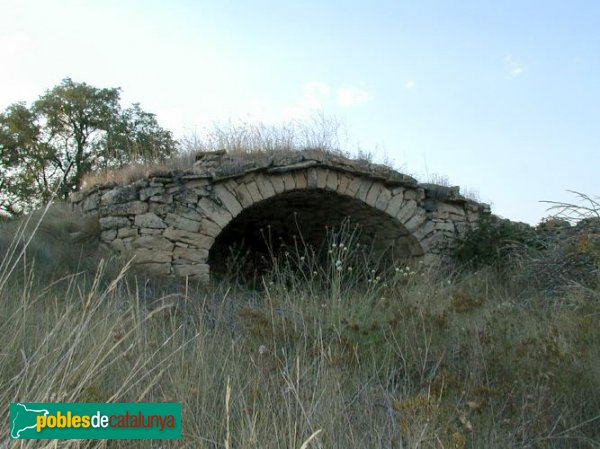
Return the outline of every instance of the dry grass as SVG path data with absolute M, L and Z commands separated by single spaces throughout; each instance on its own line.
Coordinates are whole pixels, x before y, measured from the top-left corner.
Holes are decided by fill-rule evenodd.
M 192 134 L 179 142 L 179 152 L 167 160 L 142 164 L 133 164 L 116 169 L 111 169 L 88 174 L 83 179 L 82 190 L 86 191 L 96 186 L 124 185 L 153 176 L 160 176 L 166 173 L 176 172 L 193 174 L 197 154 L 224 150 L 232 160 L 229 167 L 221 167 L 225 171 L 230 170 L 234 171 L 247 164 L 263 165 L 268 163 L 275 155 L 287 155 L 298 152 L 302 152 L 311 157 L 341 156 L 359 162 L 363 170 L 371 172 L 375 160 L 392 169 L 399 170 L 394 161 L 385 155 L 377 157 L 375 153 L 366 151 L 357 146 L 354 150 L 342 150 L 349 147 L 348 138 L 344 137 L 343 126 L 337 119 L 316 115 L 306 121 L 295 121 L 272 125 L 258 122 L 230 121 L 223 123 L 216 123 L 211 127 Z M 451 187 L 448 177 L 437 174 L 429 174 L 425 182 Z M 480 201 L 479 192 L 473 189 L 464 189 L 460 192 L 464 197 L 476 201 Z M 406 174 L 416 177 L 413 173 L 402 170 Z
M 181 141 L 179 154 L 167 160 L 151 164 L 137 164 L 114 170 L 109 170 L 87 175 L 83 183 L 83 190 L 88 189 L 96 185 L 125 184 L 147 177 L 154 173 L 173 171 L 191 171 L 198 153 L 226 150 L 229 155 L 238 158 L 256 161 L 276 153 L 286 153 L 303 150 L 313 151 L 326 154 L 351 155 L 342 151 L 339 137 L 341 125 L 337 120 L 315 115 L 309 122 L 290 122 L 277 125 L 249 122 L 228 122 L 214 125 L 190 136 Z M 357 155 L 364 158 L 364 153 Z
M 366 263 L 349 271 L 343 255 L 353 251 L 352 242 L 340 235 L 332 242 L 331 267 L 316 272 L 300 268 L 311 263 L 306 252 L 292 252 L 278 262 L 259 290 L 249 290 L 224 281 L 208 287 L 132 275 L 124 264 L 107 274 L 101 253 L 89 252 L 88 262 L 94 264 L 97 271 L 83 270 L 64 276 L 38 270 L 47 253 L 42 251 L 30 256 L 27 247 L 0 289 L 0 379 L 2 404 L 17 401 L 178 401 L 183 405 L 183 440 L 179 442 L 61 442 L 59 447 L 320 448 L 532 448 L 536 447 L 597 448 L 600 437 L 600 336 L 597 326 L 600 309 L 597 292 L 573 290 L 552 301 L 524 284 L 517 284 L 488 270 L 466 274 L 430 272 L 418 265 L 379 272 Z M 34 235 L 29 245 L 57 249 L 46 234 L 77 224 L 64 212 L 44 234 Z M 54 442 L 12 441 L 6 447 L 57 447 Z M 1 416 L 3 429 L 8 430 L 7 406 Z M 92 252 L 92 241 L 82 245 Z
M 361 162 L 365 170 L 369 171 L 375 158 L 373 153 L 363 151 L 358 147 L 353 151 L 341 150 L 349 144 L 342 137 L 342 125 L 335 119 L 318 115 L 305 122 L 297 121 L 274 125 L 251 122 L 233 122 L 219 123 L 181 140 L 178 154 L 164 161 L 148 164 L 136 164 L 86 175 L 83 181 L 82 190 L 89 190 L 95 186 L 114 185 L 124 185 L 140 179 L 175 171 L 187 173 L 193 173 L 196 156 L 200 153 L 220 151 L 225 150 L 230 158 L 234 159 L 234 165 L 239 164 L 254 163 L 260 165 L 269 160 L 275 155 L 288 155 L 300 151 L 314 157 L 339 156 Z M 393 165 L 392 161 L 384 157 L 383 164 L 389 167 Z

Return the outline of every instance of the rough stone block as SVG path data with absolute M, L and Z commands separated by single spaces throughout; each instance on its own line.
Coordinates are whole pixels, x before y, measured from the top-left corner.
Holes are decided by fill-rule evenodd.
M 171 241 L 164 237 L 159 235 L 142 235 L 132 241 L 132 247 L 135 248 L 156 249 L 158 250 L 171 251 L 175 245 Z
M 114 204 L 106 207 L 104 211 L 105 215 L 122 216 L 133 215 L 137 215 L 145 213 L 148 209 L 148 204 L 144 202 L 138 201 L 135 201 L 127 203 L 119 204 Z
M 375 207 L 380 210 L 385 211 L 389 204 L 392 197 L 391 192 L 386 188 L 382 186 L 382 188 L 378 197 L 376 201 L 375 202 Z
M 436 204 L 436 208 L 437 212 L 451 214 L 460 215 L 458 216 L 463 216 L 465 215 L 465 211 L 463 207 L 454 204 L 450 204 L 440 202 Z
M 362 178 L 357 176 L 353 176 L 346 190 L 346 194 L 350 196 L 355 197 L 362 182 Z
M 186 247 L 176 247 L 173 252 L 174 259 L 181 259 L 193 262 L 206 263 L 207 259 L 208 259 L 209 251 L 205 249 L 197 249 Z
M 127 228 L 122 228 L 118 229 L 117 236 L 119 238 L 126 239 L 124 238 L 135 237 L 138 235 L 138 230 L 139 229 L 126 227 Z
M 94 193 L 90 195 L 83 201 L 83 211 L 85 212 L 89 212 L 98 208 L 98 193 Z
M 249 193 L 252 199 L 252 204 L 256 203 L 263 200 L 263 198 L 261 195 L 257 185 L 255 181 L 252 181 L 248 183 L 247 182 L 246 186 Z
M 316 187 L 320 189 L 325 189 L 327 185 L 327 178 L 329 170 L 318 168 L 316 169 L 317 173 L 317 185 Z
M 126 237 L 128 238 L 118 239 L 122 241 L 124 246 L 126 250 L 130 250 L 132 247 L 132 243 L 134 239 L 133 237 Z
M 472 223 L 473 223 L 479 220 L 480 217 L 478 213 L 467 212 L 467 220 Z
M 417 197 L 416 199 L 417 201 L 421 201 L 425 199 L 426 196 L 424 188 L 423 188 L 420 187 L 416 189 L 416 193 Z
M 101 240 L 105 242 L 110 242 L 114 240 L 117 236 L 117 230 L 115 229 L 111 229 L 101 232 L 100 237 Z
M 417 196 L 417 191 L 414 189 L 406 189 L 404 192 L 404 198 L 407 200 L 417 200 L 418 194 Z
M 214 188 L 214 194 L 218 197 L 225 208 L 230 212 L 232 216 L 236 216 L 243 210 L 242 206 L 235 196 L 223 185 L 216 185 Z
M 339 183 L 337 191 L 341 194 L 346 194 L 347 189 L 350 182 L 351 181 L 347 174 L 339 174 L 338 177 Z
M 157 203 L 151 202 L 149 205 L 148 211 L 156 214 L 162 216 L 166 215 L 171 209 L 171 206 L 168 204 Z
M 144 179 L 139 179 L 135 181 L 132 184 L 137 190 L 147 187 L 149 183 L 148 180 Z
M 117 187 L 110 190 L 104 192 L 101 198 L 101 205 L 112 205 L 126 203 L 130 202 L 138 198 L 138 192 L 136 188 L 132 186 L 127 186 L 123 187 Z
M 377 199 L 381 193 L 384 188 L 380 183 L 376 182 L 374 182 L 370 188 L 366 196 L 365 201 L 368 204 L 373 207 L 375 207 L 375 206 Z
M 130 227 L 130 220 L 125 217 L 112 217 L 103 217 L 99 219 L 99 223 L 102 230 L 112 229 L 126 227 Z
M 217 236 L 221 233 L 222 229 L 220 226 L 207 218 L 200 222 L 200 227 L 199 232 L 206 235 L 213 237 Z
M 269 178 L 271 182 L 271 184 L 272 184 L 276 194 L 277 194 L 281 193 L 285 191 L 285 186 L 283 181 L 283 177 L 280 175 L 273 175 Z
M 307 173 L 307 187 L 312 189 L 317 188 L 317 179 L 318 177 L 316 168 L 309 168 L 308 172 Z
M 174 208 L 173 212 L 178 214 L 181 217 L 200 222 L 204 220 L 207 217 L 203 214 L 198 212 L 195 208 L 186 207 L 183 207 L 175 209 Z
M 169 225 L 182 230 L 193 232 L 198 232 L 200 228 L 200 222 L 179 216 L 178 214 L 168 213 L 164 221 Z
M 223 208 L 219 206 L 213 201 L 207 198 L 203 198 L 198 204 L 198 207 L 213 221 L 222 227 L 225 227 L 233 218 L 230 212 Z
M 196 204 L 199 199 L 199 195 L 192 190 L 177 188 L 177 193 L 173 193 L 173 200 L 181 203 L 188 204 Z
M 284 185 L 285 192 L 286 191 L 294 190 L 296 188 L 295 181 L 293 174 L 289 173 L 287 173 L 282 175 L 282 178 Z
M 424 238 L 421 242 L 424 252 L 428 252 L 440 245 L 444 241 L 444 237 L 443 233 L 439 232 L 435 232 Z
M 444 232 L 451 233 L 451 234 L 455 233 L 455 227 L 454 223 L 450 222 L 437 222 L 435 226 L 436 229 Z
M 296 187 L 298 189 L 305 189 L 307 186 L 307 181 L 305 173 L 300 171 L 297 171 L 293 173 L 294 178 Z
M 415 200 L 407 200 L 409 201 L 404 201 L 397 214 L 396 213 L 396 218 L 402 223 L 407 222 L 415 213 L 417 208 L 417 204 Z
M 210 180 L 208 179 L 191 179 L 187 180 L 186 178 L 185 182 L 186 186 L 191 189 L 197 189 L 204 192 L 206 191 L 205 188 L 206 187 L 210 185 Z
M 416 229 L 424 223 L 427 219 L 427 213 L 422 209 L 417 208 L 413 215 L 410 219 L 406 221 L 405 225 L 408 231 L 411 232 Z
M 246 185 L 244 184 L 239 184 L 235 191 L 235 194 L 240 203 L 244 208 L 249 207 L 254 203 L 254 201 Z
M 139 231 L 141 235 L 157 235 L 162 234 L 162 230 L 158 229 L 141 228 Z
M 134 224 L 141 228 L 146 228 L 163 229 L 167 227 L 164 221 L 153 212 L 149 212 L 144 214 L 138 215 L 135 217 Z
M 255 179 L 256 184 L 263 199 L 270 198 L 276 194 L 273 186 L 269 179 L 261 175 L 257 175 Z
M 466 220 L 466 215 L 461 215 L 449 214 L 448 217 L 449 220 L 454 222 L 456 223 L 461 222 L 465 222 Z
M 165 191 L 165 190 L 162 186 L 160 187 L 150 187 L 142 189 L 139 192 L 140 199 L 141 201 L 145 201 L 151 197 L 153 197 L 157 195 L 162 195 Z
M 122 253 L 126 251 L 126 247 L 122 239 L 116 239 L 110 242 L 110 246 L 118 252 Z
M 156 195 L 149 198 L 148 201 L 155 203 L 172 204 L 174 200 L 173 198 L 174 198 L 173 194 L 165 194 L 167 193 L 160 195 Z
M 373 183 L 371 180 L 366 179 L 362 178 L 355 196 L 356 198 L 361 200 L 366 203 L 366 198 L 369 191 Z
M 203 234 L 190 232 L 181 230 L 177 230 L 173 228 L 168 228 L 164 231 L 163 236 L 170 240 L 174 242 L 179 241 L 193 245 L 199 248 L 210 249 L 210 248 L 214 242 L 214 238 Z
M 431 212 L 431 217 L 436 220 L 445 220 L 449 218 L 449 214 L 448 212 L 444 212 L 434 211 L 435 212 Z
M 134 258 L 135 256 L 134 262 L 138 264 L 147 263 L 171 263 L 172 255 L 171 251 L 166 251 L 162 250 L 141 248 L 136 248 L 133 252 Z
M 328 190 L 335 191 L 337 192 L 339 180 L 338 178 L 338 174 L 334 171 L 333 170 L 329 170 L 327 174 L 326 183 L 325 188 Z
M 412 232 L 412 234 L 416 239 L 420 241 L 422 240 L 431 233 L 435 231 L 435 223 L 430 221 L 426 222 L 424 222 L 421 226 Z

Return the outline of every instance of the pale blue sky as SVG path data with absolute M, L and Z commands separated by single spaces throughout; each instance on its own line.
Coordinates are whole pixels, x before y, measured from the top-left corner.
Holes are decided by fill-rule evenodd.
M 483 200 L 492 202 L 493 210 L 504 217 L 534 223 L 547 213 L 539 200 L 573 200 L 566 188 L 600 196 L 600 1 L 362 1 L 168 1 L 0 0 L 0 110 L 16 101 L 31 101 L 66 76 L 100 87 L 122 87 L 124 103 L 140 102 L 144 109 L 157 114 L 160 122 L 180 136 L 201 125 L 231 117 L 277 121 L 308 116 L 316 111 L 342 119 L 350 138 L 349 148 L 378 149 L 406 172 L 424 178 L 434 173 L 447 176 L 451 183 L 477 190 Z

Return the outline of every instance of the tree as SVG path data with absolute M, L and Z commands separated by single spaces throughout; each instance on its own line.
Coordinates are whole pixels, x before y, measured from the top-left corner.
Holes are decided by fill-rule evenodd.
M 160 127 L 154 114 L 143 111 L 138 103 L 124 110 L 120 107 L 120 88 L 96 88 L 85 83 L 77 83 L 66 77 L 58 86 L 47 91 L 29 108 L 23 103 L 11 104 L 0 117 L 0 210 L 13 216 L 49 199 L 54 190 L 64 199 L 71 192 L 79 189 L 85 174 L 98 169 L 116 168 L 131 163 L 161 160 L 172 154 L 177 146 L 170 132 Z
M 102 138 L 102 134 L 110 128 L 111 124 L 119 120 L 119 89 L 100 89 L 92 87 L 84 83 L 75 83 L 69 79 L 65 79 L 61 84 L 48 91 L 33 104 L 33 111 L 41 122 L 42 139 L 53 149 L 50 161 L 60 178 L 61 195 L 66 196 L 70 190 L 74 190 L 79 187 L 84 174 L 93 169 L 96 150 Z
M 53 156 L 51 148 L 40 141 L 40 129 L 36 122 L 34 113 L 22 103 L 17 103 L 9 107 L 0 117 L 0 210 L 9 215 L 16 215 L 26 209 L 29 204 L 48 200 L 51 189 L 50 182 L 49 161 Z
M 149 161 L 163 160 L 174 152 L 174 143 L 171 132 L 163 129 L 158 124 L 154 114 L 143 111 L 137 102 L 129 108 L 123 111 L 121 115 L 121 120 L 113 122 L 109 128 L 102 147 L 98 152 L 98 156 L 102 161 L 105 168 L 124 165 L 128 163 L 141 163 Z

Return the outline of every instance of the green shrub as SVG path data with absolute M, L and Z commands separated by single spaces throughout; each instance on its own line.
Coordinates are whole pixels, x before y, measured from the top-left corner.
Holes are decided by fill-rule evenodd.
M 534 229 L 525 223 L 515 222 L 492 215 L 480 220 L 475 228 L 467 231 L 459 240 L 457 245 L 452 251 L 452 258 L 461 265 L 476 269 L 486 266 L 494 266 L 500 268 L 506 268 L 511 258 L 520 249 L 539 246 L 539 242 Z

